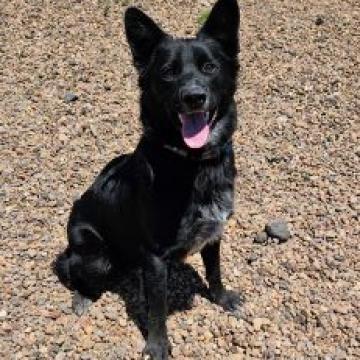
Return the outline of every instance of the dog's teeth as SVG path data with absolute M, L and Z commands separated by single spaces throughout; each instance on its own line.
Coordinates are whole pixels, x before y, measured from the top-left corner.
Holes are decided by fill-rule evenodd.
M 213 115 L 212 120 L 214 120 L 216 118 L 217 114 L 217 110 L 216 109 Z

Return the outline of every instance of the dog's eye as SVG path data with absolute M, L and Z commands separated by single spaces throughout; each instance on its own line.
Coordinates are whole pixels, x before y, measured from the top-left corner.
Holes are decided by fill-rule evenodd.
M 213 63 L 208 62 L 203 64 L 201 70 L 202 72 L 207 74 L 211 74 L 215 73 L 218 69 L 218 67 L 217 65 Z
M 178 72 L 176 68 L 177 67 L 168 66 L 164 66 L 161 70 L 161 77 L 165 80 L 172 80 L 177 76 Z

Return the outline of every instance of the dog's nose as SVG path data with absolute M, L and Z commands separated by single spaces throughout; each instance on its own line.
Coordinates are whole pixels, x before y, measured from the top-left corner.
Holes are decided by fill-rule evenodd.
M 206 97 L 207 97 L 205 92 L 202 88 L 198 87 L 192 87 L 194 88 L 187 89 L 182 91 L 181 98 L 182 102 L 192 110 L 201 109 L 203 105 L 204 105 L 206 101 Z

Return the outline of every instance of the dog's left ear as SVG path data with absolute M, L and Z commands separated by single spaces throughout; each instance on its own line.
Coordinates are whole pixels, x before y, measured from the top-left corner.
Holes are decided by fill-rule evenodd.
M 152 19 L 140 10 L 134 7 L 129 7 L 125 13 L 125 29 L 128 42 L 130 46 L 134 61 L 135 66 L 141 71 L 144 69 L 151 55 L 155 48 L 166 35 Z
M 220 43 L 227 55 L 234 57 L 239 53 L 239 43 L 238 34 L 240 22 L 240 12 L 237 0 L 218 0 L 211 11 L 208 18 L 198 34 L 198 38 L 208 37 L 213 39 Z

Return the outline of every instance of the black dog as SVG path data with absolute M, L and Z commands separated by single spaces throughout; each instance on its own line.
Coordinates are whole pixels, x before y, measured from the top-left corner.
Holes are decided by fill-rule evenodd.
M 241 299 L 236 293 L 226 290 L 222 284 L 220 272 L 220 240 L 224 223 L 232 213 L 235 169 L 232 143 L 231 139 L 237 123 L 236 109 L 233 97 L 236 86 L 238 44 L 239 10 L 236 0 L 218 0 L 207 20 L 194 39 L 175 39 L 166 34 L 145 14 L 136 8 L 128 8 L 125 15 L 126 35 L 132 51 L 135 65 L 138 70 L 141 93 L 141 119 L 143 126 L 143 134 L 137 147 L 133 153 L 120 156 L 109 163 L 97 178 L 94 183 L 73 206 L 68 225 L 69 246 L 55 261 L 55 271 L 63 284 L 75 292 L 74 301 L 75 312 L 81 314 L 90 302 L 98 299 L 115 273 L 138 266 L 142 268 L 148 309 L 148 338 L 144 353 L 149 359 L 168 359 L 168 343 L 166 325 L 167 301 L 167 260 L 179 260 L 200 250 L 206 270 L 206 275 L 213 300 L 227 310 L 235 310 Z

